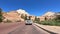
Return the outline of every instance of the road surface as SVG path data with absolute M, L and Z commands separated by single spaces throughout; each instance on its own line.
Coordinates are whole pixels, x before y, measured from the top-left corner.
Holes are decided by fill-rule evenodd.
M 32 25 L 25 25 L 23 22 L 22 24 L 19 23 L 20 25 L 17 26 L 17 28 L 14 27 L 15 29 L 12 30 L 12 29 L 10 29 L 11 31 L 8 32 L 7 34 L 49 34 L 47 32 L 39 28 L 33 24 Z M 6 30 L 8 30 L 6 29 Z M 15 25 L 16 25 L 16 24 Z M 12 26 L 13 27 L 13 26 Z M 19 27 L 18 26 L 19 26 Z M 11 27 L 10 27 L 11 28 Z M 4 33 L 4 32 L 3 33 Z
M 48 33 L 41 29 L 37 27 L 33 24 L 34 25 L 28 25 L 22 24 L 22 28 L 21 26 L 15 30 L 7 34 L 48 34 Z

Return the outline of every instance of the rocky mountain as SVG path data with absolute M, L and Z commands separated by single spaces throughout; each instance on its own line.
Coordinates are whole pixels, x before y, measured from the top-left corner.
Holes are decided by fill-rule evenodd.
M 53 12 L 49 11 L 47 12 L 41 16 L 40 17 L 40 21 L 45 21 L 46 19 L 49 20 L 55 18 L 55 13 Z
M 35 18 L 35 16 L 30 15 L 29 13 L 22 9 L 18 9 L 18 10 L 7 12 L 8 13 L 3 12 L 3 15 L 5 19 L 3 21 L 9 20 L 12 21 L 25 21 L 23 20 L 25 19 L 21 18 L 22 14 L 25 16 L 26 14 L 28 17 L 31 16 L 31 19 L 34 20 Z M 56 13 L 50 11 L 48 12 L 43 15 L 39 17 L 38 15 L 37 18 L 40 18 L 40 20 L 45 20 L 45 17 L 48 19 L 50 19 L 54 18 L 54 14 Z M 48 17 L 46 17 L 46 16 L 47 16 Z
M 56 13 L 50 11 L 48 12 L 47 12 L 42 16 L 52 16 Z
M 23 21 L 25 20 L 21 18 L 21 14 L 22 14 L 26 15 L 24 14 L 29 15 L 25 10 L 19 9 L 19 10 L 7 12 L 8 13 L 3 13 L 3 15 L 5 19 L 3 21 L 9 20 L 12 21 L 19 21 L 19 20 Z
M 15 10 L 20 14 L 25 14 L 23 15 L 27 14 L 25 15 L 29 16 L 29 13 L 24 10 L 20 9 L 17 9 L 19 10 Z

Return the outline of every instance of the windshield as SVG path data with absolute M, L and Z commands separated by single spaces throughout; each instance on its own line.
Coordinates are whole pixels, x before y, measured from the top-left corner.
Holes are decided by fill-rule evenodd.
M 60 34 L 60 0 L 0 0 L 0 34 Z

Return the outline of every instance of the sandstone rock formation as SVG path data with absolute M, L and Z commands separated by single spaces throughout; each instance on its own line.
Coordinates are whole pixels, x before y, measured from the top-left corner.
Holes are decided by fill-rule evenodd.
M 3 16 L 6 18 L 2 21 L 10 20 L 11 21 L 19 21 L 19 20 L 23 21 L 25 20 L 21 18 L 21 14 L 22 14 L 26 15 L 25 14 L 29 15 L 27 12 L 21 9 L 19 9 L 19 10 L 7 12 L 8 13 L 3 13 Z

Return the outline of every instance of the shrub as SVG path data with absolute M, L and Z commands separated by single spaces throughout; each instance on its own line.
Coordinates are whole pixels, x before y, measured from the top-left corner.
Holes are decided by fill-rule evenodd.
M 40 24 L 47 25 L 58 26 L 60 26 L 60 22 L 53 20 L 48 20 L 50 21 L 46 21 L 40 22 Z
M 17 20 L 16 22 L 21 22 L 21 20 Z
M 8 20 L 4 21 L 4 23 L 11 23 L 13 21 L 6 19 Z

